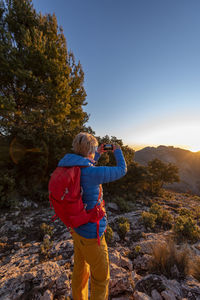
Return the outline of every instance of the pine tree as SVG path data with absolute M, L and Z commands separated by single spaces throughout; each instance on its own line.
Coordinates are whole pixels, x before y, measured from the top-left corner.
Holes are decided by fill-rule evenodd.
M 26 168 L 30 166 L 30 158 L 34 164 L 34 170 L 36 178 L 40 173 L 40 170 L 52 170 L 55 166 L 59 157 L 71 148 L 71 142 L 75 134 L 81 130 L 85 130 L 84 125 L 88 119 L 87 113 L 83 111 L 83 106 L 87 104 L 85 101 L 86 95 L 83 84 L 84 82 L 84 74 L 80 62 L 76 64 L 74 56 L 72 52 L 68 52 L 64 35 L 62 28 L 58 26 L 55 15 L 37 13 L 33 7 L 31 0 L 0 0 L 0 107 L 1 111 L 0 118 L 0 133 L 2 137 L 10 140 L 11 150 L 14 156 L 19 156 L 14 161 L 17 165 L 18 175 L 23 176 L 23 172 L 26 178 L 31 177 Z M 41 160 L 45 161 L 44 165 Z M 35 167 L 37 163 L 38 168 Z

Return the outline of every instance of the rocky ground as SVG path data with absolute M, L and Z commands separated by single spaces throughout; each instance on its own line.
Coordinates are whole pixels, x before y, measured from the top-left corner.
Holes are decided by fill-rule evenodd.
M 71 277 L 73 266 L 73 244 L 71 236 L 68 231 L 58 219 L 52 224 L 51 218 L 53 211 L 49 208 L 40 208 L 37 204 L 24 200 L 20 207 L 11 212 L 1 211 L 0 216 L 0 300 L 34 300 L 71 299 Z M 145 229 L 141 219 L 141 213 L 149 209 L 147 204 L 153 200 L 150 199 L 141 199 L 134 203 L 132 211 L 126 213 L 120 214 L 116 203 L 107 202 L 107 210 L 109 223 L 113 229 L 115 227 L 116 219 L 122 215 L 128 219 L 130 223 L 130 230 L 123 241 L 115 230 L 113 241 L 109 245 L 110 266 L 111 276 L 109 291 L 109 299 L 122 300 L 132 299 L 141 300 L 152 299 L 157 300 L 196 299 L 200 299 L 200 282 L 190 275 L 180 279 L 170 279 L 161 274 L 151 274 L 148 270 L 148 266 L 152 253 L 152 246 L 162 243 L 165 243 L 172 234 L 172 230 L 165 231 L 158 229 L 153 231 Z M 189 208 L 194 211 L 200 204 L 199 199 L 189 199 L 187 195 L 170 193 L 167 198 L 155 198 L 154 200 L 175 215 L 180 206 Z M 200 240 L 194 244 L 188 244 L 188 251 L 193 257 L 200 256 Z M 178 272 L 174 265 L 174 273 Z

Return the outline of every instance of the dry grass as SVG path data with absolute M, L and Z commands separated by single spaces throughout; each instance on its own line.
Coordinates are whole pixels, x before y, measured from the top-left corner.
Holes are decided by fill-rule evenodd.
M 152 249 L 153 250 L 152 255 L 152 259 L 149 265 L 149 271 L 153 273 L 166 275 L 165 276 L 168 278 L 184 278 L 189 272 L 189 266 L 190 262 L 189 257 L 189 251 L 185 246 L 185 248 L 181 250 L 177 250 L 177 249 L 174 242 L 172 241 L 168 241 L 170 242 L 162 244 L 160 243 L 156 244 Z
M 190 271 L 191 275 L 197 279 L 199 282 L 200 280 L 200 257 L 196 257 L 191 265 L 191 267 Z

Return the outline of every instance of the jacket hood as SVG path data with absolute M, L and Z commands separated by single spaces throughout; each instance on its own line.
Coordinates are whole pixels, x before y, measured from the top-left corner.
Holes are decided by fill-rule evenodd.
M 86 158 L 76 154 L 67 154 L 59 161 L 58 166 L 59 167 L 64 167 L 81 166 L 93 166 L 92 160 L 91 162 L 90 159 Z

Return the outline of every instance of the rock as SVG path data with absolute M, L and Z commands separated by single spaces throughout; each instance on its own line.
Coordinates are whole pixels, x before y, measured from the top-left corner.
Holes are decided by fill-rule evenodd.
M 108 202 L 106 206 L 107 208 L 115 211 L 119 211 L 118 205 L 117 204 L 112 202 Z
M 200 282 L 196 280 L 196 279 L 191 276 L 187 276 L 183 283 L 181 285 L 182 290 L 184 297 L 194 300 L 192 299 L 200 299 Z
M 137 300 L 151 300 L 151 297 L 150 297 L 144 293 L 137 291 L 135 291 L 134 294 L 134 299 Z
M 135 286 L 136 290 L 141 291 L 139 292 L 144 292 L 150 296 L 152 296 L 153 289 L 154 290 L 156 290 L 162 297 L 166 299 L 166 300 L 171 298 L 168 297 L 173 297 L 170 299 L 182 299 L 183 295 L 180 283 L 178 281 L 174 280 L 168 280 L 164 275 L 160 276 L 151 274 L 146 276 L 137 282 Z M 165 291 L 165 293 L 161 293 Z
M 131 261 L 131 260 L 126 257 L 121 257 L 120 263 L 121 265 L 121 267 L 128 269 L 130 271 L 134 270 L 133 269 L 133 265 Z
M 169 290 L 164 290 L 166 291 L 161 292 L 162 297 L 166 300 L 175 300 L 178 298 L 176 298 L 174 293 L 173 292 Z
M 157 290 L 153 289 L 151 293 L 151 296 L 153 300 L 162 300 L 162 298 L 160 294 L 159 294 Z
M 134 283 L 135 286 L 136 282 L 138 282 L 141 278 L 140 274 L 139 276 L 135 271 L 132 271 L 131 274 L 132 279 Z
M 54 255 L 61 255 L 61 253 L 63 257 L 66 258 L 66 259 L 71 257 L 73 253 L 73 240 L 71 239 L 69 240 L 62 240 L 58 242 L 54 242 L 53 245 L 53 246 L 51 250 L 51 254 Z
M 44 294 L 40 299 L 41 300 L 53 300 L 53 295 L 50 290 L 46 290 Z
M 39 227 L 42 222 L 50 223 L 51 216 L 53 212 L 47 208 L 34 209 L 34 204 L 31 209 L 24 211 L 23 207 L 20 212 L 19 209 L 7 213 L 0 211 L 0 300 L 49 300 L 56 299 L 63 300 L 71 297 L 71 268 L 73 265 L 73 241 L 70 233 L 58 218 L 54 223 L 53 235 L 51 237 L 47 235 L 44 238 L 53 242 L 53 246 L 49 251 L 49 261 L 42 261 L 40 246 L 42 242 L 39 238 Z M 139 206 L 135 205 L 135 210 L 122 216 L 128 218 L 131 224 L 131 229 L 126 239 L 122 241 L 114 230 L 114 243 L 109 247 L 110 267 L 110 295 L 111 299 L 120 300 L 137 299 L 144 300 L 148 299 L 157 300 L 165 299 L 188 300 L 200 300 L 200 282 L 190 276 L 181 281 L 179 272 L 175 264 L 171 269 L 172 276 L 179 279 L 171 280 L 162 275 L 151 274 L 144 276 L 148 269 L 148 265 L 152 252 L 152 246 L 162 243 L 166 243 L 166 237 L 171 235 L 171 231 L 150 232 L 144 233 L 143 228 L 139 220 L 142 210 L 150 210 L 143 204 Z M 200 255 L 200 241 L 196 243 L 188 246 L 191 250 L 191 255 Z M 115 228 L 116 219 L 123 215 L 113 209 L 110 210 L 111 216 L 109 223 L 113 220 L 112 227 Z M 159 197 L 156 201 L 164 201 L 166 207 L 172 202 Z M 192 202 L 192 198 L 186 203 L 187 197 L 177 202 L 184 201 L 184 206 L 188 205 Z M 132 250 L 137 246 L 142 248 L 135 254 Z M 133 252 L 133 260 L 129 260 L 128 255 Z M 19 231 L 16 235 L 15 231 Z
M 45 262 L 36 266 L 32 268 L 26 273 L 20 272 L 19 267 L 17 272 L 17 268 L 15 268 L 15 273 L 10 274 L 6 273 L 3 280 L 0 280 L 0 299 L 19 299 L 23 298 L 29 299 L 29 294 L 34 295 L 40 293 L 41 290 L 42 294 L 44 288 L 49 290 L 52 294 L 57 293 L 68 295 L 70 292 L 69 273 L 64 268 L 59 266 L 56 262 L 52 262 L 48 261 L 50 262 Z M 45 297 L 50 296 L 51 296 L 48 291 Z
M 137 282 L 135 286 L 135 289 L 141 292 L 144 292 L 147 293 L 150 297 L 153 289 L 157 290 L 160 293 L 166 289 L 165 285 L 163 284 L 163 280 L 161 277 L 161 276 L 151 274 L 146 276 Z
M 14 249 L 17 250 L 21 248 L 22 248 L 23 244 L 22 242 L 14 242 Z
M 131 274 L 122 268 L 118 267 L 116 264 L 112 263 L 110 265 L 110 278 L 111 276 L 109 287 L 109 295 L 111 296 L 115 296 L 120 294 L 124 292 L 133 292 L 133 281 L 131 277 Z
M 12 227 L 13 225 L 12 221 L 6 221 L 4 225 L 0 228 L 0 234 L 4 233 L 4 234 L 8 232 Z
M 182 299 L 182 291 L 180 283 L 176 280 L 175 279 L 171 280 L 164 279 L 163 282 L 165 284 L 166 288 L 166 290 L 168 290 L 172 292 L 175 296 L 176 297 L 179 299 Z
M 8 237 L 6 236 L 2 236 L 1 239 L 2 242 L 8 242 Z
M 51 239 L 50 235 L 46 234 L 45 235 L 43 238 L 43 242 L 45 240 L 50 240 Z
M 132 271 L 133 268 L 132 263 L 130 259 L 126 257 L 124 257 L 116 250 L 112 251 L 109 251 L 109 259 L 111 263 L 113 263 L 118 266 L 129 270 L 130 271 Z
M 28 201 L 25 197 L 23 202 L 20 202 L 19 206 L 20 204 L 20 207 L 26 208 L 29 208 L 33 206 L 34 206 L 32 201 Z
M 148 269 L 149 262 L 151 261 L 152 257 L 150 255 L 146 254 L 142 256 L 141 255 L 137 256 L 133 261 L 134 269 L 135 267 L 136 271 L 138 270 L 147 271 Z
M 60 241 L 63 240 L 67 240 L 72 238 L 71 233 L 70 232 L 66 230 L 60 237 L 59 239 Z
M 119 242 L 120 240 L 120 238 L 117 232 L 115 231 L 114 230 L 113 239 L 114 241 Z
M 176 265 L 172 266 L 174 267 L 171 267 L 170 273 L 171 271 L 171 276 L 174 278 L 179 278 L 180 277 L 180 273 Z
M 152 254 L 152 250 L 153 246 L 157 245 L 158 243 L 161 244 L 166 244 L 166 239 L 163 233 L 145 233 L 144 236 L 145 239 L 139 242 L 139 244 L 137 243 L 135 243 L 135 245 L 139 245 L 141 247 L 141 251 L 142 253 L 151 255 Z
M 110 262 L 116 264 L 114 265 L 120 266 L 120 261 L 121 257 L 120 253 L 116 250 L 112 251 L 109 251 L 109 258 Z
M 115 297 L 111 299 L 113 300 L 129 300 L 130 298 L 131 297 L 123 296 L 122 297 L 118 297 L 117 298 Z

